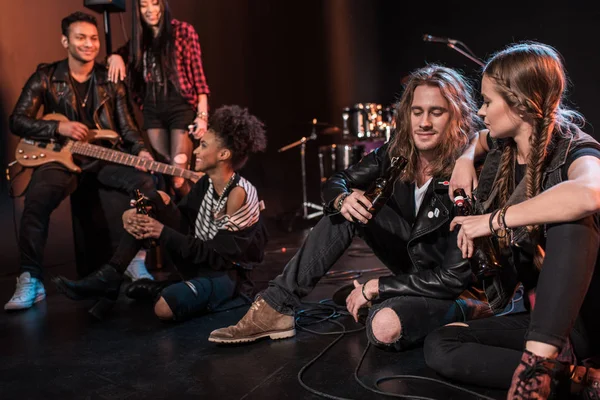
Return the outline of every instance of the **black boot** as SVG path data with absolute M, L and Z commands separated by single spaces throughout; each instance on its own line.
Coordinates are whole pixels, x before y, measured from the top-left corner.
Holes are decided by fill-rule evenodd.
M 138 301 L 152 303 L 156 301 L 163 289 L 175 282 L 169 281 L 155 281 L 144 278 L 135 281 L 130 284 L 125 291 L 126 295 L 130 298 Z
M 114 304 L 118 297 L 122 279 L 122 275 L 115 270 L 115 268 L 109 265 L 104 265 L 98 270 L 79 280 L 70 280 L 62 276 L 58 276 L 52 279 L 59 291 L 71 299 L 76 300 L 81 300 L 91 298 L 99 299 L 89 311 L 94 316 L 99 319 L 102 319 Z

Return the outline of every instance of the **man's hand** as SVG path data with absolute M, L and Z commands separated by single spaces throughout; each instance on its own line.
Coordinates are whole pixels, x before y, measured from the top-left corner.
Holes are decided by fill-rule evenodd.
M 373 217 L 368 210 L 372 205 L 370 201 L 364 196 L 364 191 L 357 189 L 353 189 L 353 192 L 344 199 L 340 212 L 348 221 L 354 222 L 359 221 L 365 224 Z M 339 198 L 338 196 L 333 204 L 336 205 Z
M 141 159 L 147 160 L 154 161 L 154 159 L 151 154 L 147 151 L 145 150 L 143 150 L 139 152 L 138 157 L 143 158 Z M 135 167 L 135 168 L 141 171 L 147 172 L 146 171 L 148 170 L 146 168 L 138 166 Z
M 72 139 L 78 141 L 82 141 L 86 139 L 88 134 L 89 130 L 87 126 L 79 122 L 65 121 L 61 121 L 58 125 L 57 132 L 61 135 Z
M 124 80 L 126 77 L 126 67 L 123 59 L 119 54 L 114 54 L 109 56 L 107 60 L 108 72 L 108 80 L 112 82 L 116 83 L 120 80 Z
M 358 312 L 360 308 L 367 306 L 370 301 L 367 300 L 363 294 L 363 286 L 356 280 L 353 281 L 355 288 L 347 297 L 346 302 L 347 309 L 354 318 L 357 323 L 358 321 Z M 374 279 L 365 283 L 364 291 L 369 299 L 374 299 L 378 294 L 378 279 Z

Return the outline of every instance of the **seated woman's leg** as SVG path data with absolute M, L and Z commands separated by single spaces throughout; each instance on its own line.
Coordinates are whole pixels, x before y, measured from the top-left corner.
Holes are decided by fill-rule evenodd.
M 429 334 L 425 340 L 424 349 L 425 360 L 428 366 L 441 375 L 457 381 L 489 387 L 506 389 L 510 386 L 513 373 L 519 363 L 524 345 L 524 340 L 530 321 L 530 316 L 526 313 L 505 316 L 488 318 L 466 322 L 466 327 L 462 324 L 453 324 L 438 329 Z
M 165 288 L 155 304 L 154 311 L 158 318 L 165 320 L 172 320 L 180 322 L 202 314 L 216 310 L 235 296 L 236 282 L 231 273 L 224 271 L 215 271 L 202 276 L 192 279 L 176 283 Z
M 402 296 L 386 300 L 372 307 L 367 320 L 367 335 L 371 343 L 381 348 L 400 351 L 421 344 L 427 335 L 435 329 L 448 323 L 463 320 L 463 314 L 454 300 L 437 299 L 413 296 Z

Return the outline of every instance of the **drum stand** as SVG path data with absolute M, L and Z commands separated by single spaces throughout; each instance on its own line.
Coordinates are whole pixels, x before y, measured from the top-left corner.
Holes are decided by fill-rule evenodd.
M 307 201 L 306 174 L 306 164 L 305 159 L 306 143 L 310 140 L 314 140 L 317 138 L 316 131 L 316 119 L 313 119 L 312 132 L 309 137 L 303 137 L 297 141 L 289 144 L 279 149 L 278 152 L 283 152 L 298 146 L 300 146 L 302 182 L 302 187 L 303 201 L 299 209 L 294 216 L 298 217 L 301 216 L 305 220 L 309 220 L 324 215 L 324 210 L 323 206 Z M 288 227 L 288 231 L 291 231 L 292 220 Z M 317 211 L 310 213 L 308 212 L 309 208 Z

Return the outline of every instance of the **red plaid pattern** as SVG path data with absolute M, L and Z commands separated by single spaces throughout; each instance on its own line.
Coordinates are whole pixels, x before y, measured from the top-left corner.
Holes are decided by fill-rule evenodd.
M 197 33 L 191 24 L 173 19 L 171 22 L 173 28 L 174 38 L 174 46 L 176 53 L 176 68 L 178 76 L 179 86 L 182 97 L 195 107 L 198 102 L 198 98 L 200 94 L 209 94 L 210 92 L 203 69 L 201 58 L 201 50 Z

